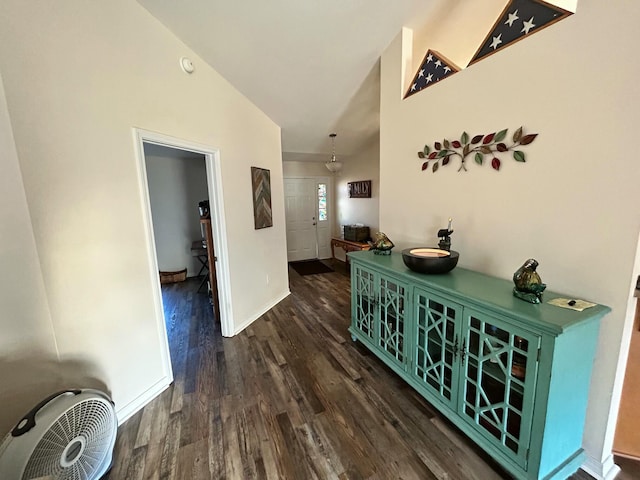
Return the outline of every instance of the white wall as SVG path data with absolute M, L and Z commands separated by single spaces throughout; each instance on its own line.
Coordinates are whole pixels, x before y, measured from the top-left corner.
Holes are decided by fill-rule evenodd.
M 372 143 L 355 155 L 351 156 L 344 163 L 343 169 L 337 178 L 336 185 L 337 211 L 336 225 L 334 229 L 340 237 L 343 233 L 343 225 L 362 224 L 369 227 L 372 237 L 379 229 L 380 170 L 379 160 L 380 156 L 378 139 Z M 372 180 L 372 198 L 349 198 L 347 183 L 362 180 Z M 335 249 L 335 257 L 345 262 L 345 252 L 341 249 Z
M 191 245 L 193 241 L 202 240 L 198 202 L 208 199 L 206 171 L 204 156 L 194 158 L 179 150 L 162 147 L 149 148 L 145 144 L 145 161 L 150 200 L 158 266 L 160 271 L 177 271 L 187 267 L 187 276 L 196 276 L 202 265 L 191 253 Z
M 338 202 L 338 217 L 336 221 L 336 231 L 342 234 L 342 226 L 358 223 L 369 226 L 372 234 L 378 231 L 379 197 L 379 183 L 380 179 L 379 162 L 379 142 L 375 141 L 356 155 L 351 156 L 345 164 L 336 181 Z M 347 182 L 371 180 L 372 184 L 372 198 L 349 198 Z
M 50 314 L 49 310 L 25 194 L 6 103 L 4 91 L 0 78 L 0 169 L 2 173 L 0 179 L 0 269 L 3 273 L 0 277 L 0 309 L 3 313 L 0 317 L 0 358 L 18 353 L 28 355 L 37 352 L 43 352 L 56 358 L 57 354 Z
M 224 204 L 227 222 L 233 323 L 238 331 L 288 294 L 280 136 L 277 126 L 135 2 L 117 0 L 110 2 L 56 1 L 26 2 L 10 0 L 0 3 L 0 70 L 3 76 L 8 107 L 48 303 L 61 361 L 75 358 L 97 366 L 100 379 L 111 389 L 119 412 L 131 412 L 164 387 L 169 379 L 162 360 L 163 340 L 156 321 L 152 284 L 158 279 L 150 267 L 132 128 L 137 127 L 220 149 Z M 250 167 L 254 165 L 271 169 L 273 227 L 254 231 Z M 179 67 L 179 58 L 185 55 L 193 58 L 196 73 L 187 76 Z M 21 327 L 15 326 L 3 331 L 3 335 L 15 336 Z M 34 331 L 39 335 L 50 335 L 43 325 Z M 11 245 L 20 241 L 12 236 Z
M 442 2 L 439 8 L 423 27 L 413 32 L 415 41 L 409 48 L 413 49 L 412 69 L 408 81 L 412 79 L 421 64 L 428 49 L 438 52 L 460 68 L 465 68 L 507 4 L 504 0 L 459 0 L 455 2 Z
M 638 211 L 640 172 L 634 152 L 634 143 L 640 123 L 640 92 L 637 87 L 640 63 L 636 50 L 638 38 L 636 20 L 640 15 L 640 3 L 618 0 L 611 2 L 581 2 L 578 13 L 403 101 L 401 96 L 414 72 L 407 72 L 409 79 L 401 78 L 402 69 L 411 59 L 402 59 L 402 37 L 396 38 L 382 57 L 380 226 L 401 248 L 429 241 L 450 215 L 454 220 L 453 248 L 460 251 L 460 265 L 508 279 L 525 258 L 534 257 L 540 261 L 539 273 L 552 290 L 609 305 L 614 310 L 603 320 L 593 375 L 584 441 L 590 468 L 605 473 L 612 466 L 610 454 L 622 376 L 617 362 L 629 344 L 628 325 L 633 316 L 629 301 L 636 271 L 634 264 L 640 226 Z M 421 171 L 417 151 L 437 140 L 458 138 L 464 130 L 472 134 L 488 133 L 508 127 L 511 132 L 522 124 L 528 133 L 540 133 L 536 141 L 525 148 L 528 161 L 522 164 L 505 155 L 500 172 L 469 162 L 469 172 L 457 173 L 457 160 L 435 173 Z
M 285 178 L 302 177 L 321 177 L 331 175 L 323 163 L 319 162 L 303 161 L 283 161 L 283 175 Z
M 60 362 L 55 334 L 42 275 L 21 174 L 7 108 L 4 89 L 0 78 L 0 175 L 0 279 L 0 372 L 0 437 L 8 432 L 25 413 L 50 393 L 76 385 L 104 387 L 93 379 L 97 368 L 84 362 L 70 359 Z

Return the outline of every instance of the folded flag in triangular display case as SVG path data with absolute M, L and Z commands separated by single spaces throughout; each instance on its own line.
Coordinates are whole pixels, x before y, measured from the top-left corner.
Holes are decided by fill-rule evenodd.
M 541 0 L 510 0 L 506 7 L 472 59 L 470 65 L 494 53 L 563 19 L 573 13 Z
M 407 92 L 404 98 L 408 97 L 459 71 L 458 67 L 438 52 L 429 49 L 414 78 L 411 83 Z

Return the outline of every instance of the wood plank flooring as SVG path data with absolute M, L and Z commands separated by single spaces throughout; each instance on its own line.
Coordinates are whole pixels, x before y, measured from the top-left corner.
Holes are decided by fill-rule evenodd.
M 302 276 L 289 269 L 291 295 L 234 338 L 222 338 L 205 294 L 197 294 L 198 280 L 162 287 L 175 381 L 171 387 L 120 427 L 109 480 L 166 479 L 278 479 L 293 480 L 322 479 L 359 480 L 412 479 L 487 480 L 509 478 L 498 466 L 364 347 L 352 342 L 347 330 L 350 316 L 349 279 L 343 263 L 333 262 L 335 273 Z M 583 480 L 592 478 L 582 472 L 570 478 Z

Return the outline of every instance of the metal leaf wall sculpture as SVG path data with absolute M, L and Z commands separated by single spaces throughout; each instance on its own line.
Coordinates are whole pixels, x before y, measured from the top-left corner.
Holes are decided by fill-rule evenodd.
M 491 167 L 496 171 L 500 170 L 501 165 L 500 154 L 513 151 L 513 159 L 519 162 L 526 162 L 525 153 L 520 148 L 533 142 L 538 134 L 523 134 L 523 127 L 519 127 L 513 134 L 511 144 L 507 145 L 504 141 L 507 136 L 508 129 L 484 135 L 477 135 L 470 137 L 465 131 L 458 140 L 449 140 L 445 139 L 441 142 L 435 142 L 432 148 L 426 145 L 423 150 L 418 152 L 418 158 L 427 160 L 422 163 L 422 171 L 427 170 L 430 165 L 434 173 L 442 166 L 447 166 L 453 157 L 459 157 L 461 161 L 458 171 L 467 171 L 465 162 L 472 153 L 476 164 L 483 165 L 486 158 L 490 158 Z

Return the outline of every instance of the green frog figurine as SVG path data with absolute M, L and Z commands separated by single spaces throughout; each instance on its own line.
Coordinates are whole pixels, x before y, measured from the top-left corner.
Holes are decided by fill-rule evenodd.
M 375 233 L 373 241 L 369 241 L 370 249 L 374 251 L 374 254 L 383 255 L 391 255 L 391 249 L 395 246 L 393 242 L 389 239 L 385 233 L 381 232 Z
M 541 303 L 542 294 L 546 287 L 536 270 L 539 264 L 535 259 L 532 258 L 525 261 L 525 263 L 514 273 L 513 278 L 515 286 L 513 290 L 514 296 L 530 303 L 536 304 Z

